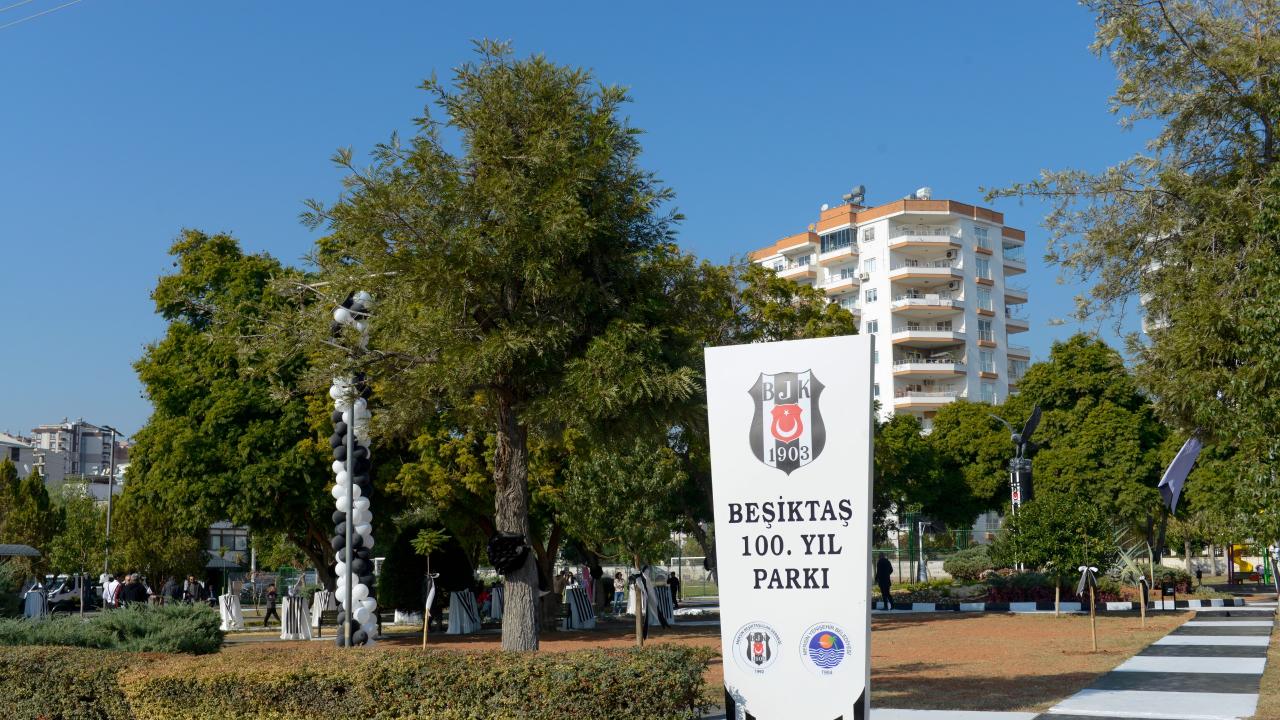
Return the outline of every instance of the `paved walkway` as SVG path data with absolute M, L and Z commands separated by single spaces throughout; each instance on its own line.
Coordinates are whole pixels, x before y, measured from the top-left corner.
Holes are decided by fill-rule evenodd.
M 1140 718 L 1147 720 L 1235 720 L 1252 717 L 1257 707 L 1259 686 L 1274 621 L 1275 602 L 1235 608 L 1200 608 L 1194 618 L 1097 680 L 1094 684 L 1070 697 L 1039 716 L 1038 720 L 1108 720 Z

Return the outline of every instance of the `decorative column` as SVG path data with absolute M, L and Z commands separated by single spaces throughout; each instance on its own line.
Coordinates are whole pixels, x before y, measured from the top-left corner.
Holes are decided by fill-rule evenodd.
M 371 391 L 364 373 L 356 372 L 348 376 L 335 378 L 329 392 L 335 407 L 332 417 L 335 431 L 330 439 L 334 460 L 332 468 L 337 478 L 331 492 L 336 509 L 333 515 L 336 530 L 330 544 L 335 551 L 339 631 L 335 640 L 338 646 L 371 645 L 377 630 L 375 589 L 371 551 L 374 546 L 369 495 L 371 490 L 368 399 Z M 362 291 L 348 296 L 333 313 L 332 335 L 338 339 L 349 329 L 354 330 L 359 340 L 351 352 L 353 362 L 366 352 L 368 344 L 368 322 L 373 301 L 369 293 Z

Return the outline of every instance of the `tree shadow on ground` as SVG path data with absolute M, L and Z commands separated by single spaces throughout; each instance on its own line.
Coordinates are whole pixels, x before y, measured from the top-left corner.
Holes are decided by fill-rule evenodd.
M 999 677 L 938 677 L 922 673 L 937 673 L 946 664 L 932 663 L 912 663 L 874 671 L 871 682 L 873 707 L 925 710 L 1018 711 L 1043 710 L 1091 684 L 1101 674 L 1080 672 L 1051 675 L 1003 675 Z

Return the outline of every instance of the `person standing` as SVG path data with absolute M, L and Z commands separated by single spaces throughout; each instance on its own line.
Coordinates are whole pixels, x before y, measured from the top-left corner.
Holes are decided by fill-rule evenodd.
M 667 584 L 672 595 L 673 607 L 679 608 L 681 586 L 681 582 L 678 575 L 675 571 L 668 571 Z
M 103 594 L 102 596 L 104 608 L 113 608 L 117 607 L 116 596 L 117 590 L 120 584 L 113 575 L 108 574 L 103 585 Z
M 892 610 L 892 602 L 890 592 L 893 569 L 892 563 L 887 558 L 884 552 L 880 552 L 875 574 L 875 579 L 882 594 L 885 610 Z
M 191 604 L 197 601 L 200 596 L 200 589 L 199 584 L 195 579 L 193 575 L 188 575 L 183 585 L 182 592 L 182 600 L 186 603 Z
M 270 618 L 274 616 L 278 623 L 283 623 L 277 612 L 277 605 L 278 593 L 274 584 L 269 584 L 266 590 L 266 609 L 263 620 L 263 627 L 267 627 Z
M 627 581 L 622 571 L 617 571 L 614 577 L 613 610 L 615 615 L 621 615 L 626 607 L 626 599 Z
M 119 594 L 122 605 L 128 606 L 133 605 L 145 605 L 148 600 L 148 593 L 146 588 L 142 583 L 138 574 L 135 573 L 127 577 L 127 581 L 122 587 Z

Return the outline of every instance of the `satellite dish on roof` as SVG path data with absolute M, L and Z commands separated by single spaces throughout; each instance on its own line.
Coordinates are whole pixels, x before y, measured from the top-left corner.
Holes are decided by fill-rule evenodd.
M 829 206 L 827 203 L 823 203 L 820 207 L 820 211 L 826 212 L 829 208 Z

